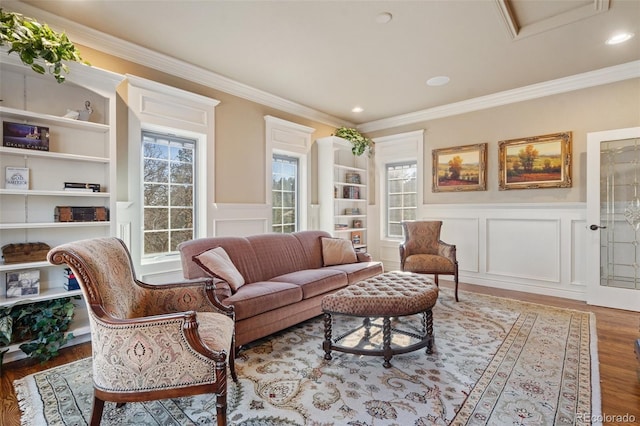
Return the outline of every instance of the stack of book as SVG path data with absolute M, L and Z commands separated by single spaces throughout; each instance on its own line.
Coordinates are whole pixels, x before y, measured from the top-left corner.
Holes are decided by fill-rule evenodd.
M 79 290 L 80 289 L 79 284 L 73 272 L 70 268 L 65 268 L 65 276 L 66 280 L 64 284 L 64 288 L 69 291 L 75 290 Z

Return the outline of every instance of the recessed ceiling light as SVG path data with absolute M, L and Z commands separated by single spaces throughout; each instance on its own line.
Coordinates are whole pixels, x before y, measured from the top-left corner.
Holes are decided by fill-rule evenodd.
M 437 77 L 433 77 L 428 80 L 427 81 L 427 85 L 432 86 L 441 86 L 446 85 L 450 81 L 449 77 L 445 76 L 435 76 Z
M 606 44 L 610 45 L 614 45 L 622 43 L 628 41 L 635 35 L 632 33 L 624 32 L 626 33 L 620 33 L 613 36 L 609 38 L 606 42 Z
M 391 13 L 387 12 L 382 12 L 377 15 L 375 19 L 377 23 L 384 24 L 385 24 L 391 21 L 393 17 Z
M 358 106 L 357 106 L 352 109 L 352 112 L 357 113 L 363 112 L 364 111 L 362 107 Z

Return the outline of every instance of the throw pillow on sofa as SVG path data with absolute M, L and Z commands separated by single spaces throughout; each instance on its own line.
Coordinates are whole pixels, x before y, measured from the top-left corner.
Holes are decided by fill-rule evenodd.
M 342 264 L 355 263 L 357 262 L 357 256 L 355 250 L 351 241 L 339 238 L 329 238 L 321 237 L 323 260 L 324 266 L 338 265 Z
M 193 261 L 201 267 L 208 274 L 226 281 L 234 292 L 238 290 L 245 282 L 243 277 L 232 262 L 225 250 L 221 247 L 215 247 L 217 248 L 210 249 L 192 257 Z

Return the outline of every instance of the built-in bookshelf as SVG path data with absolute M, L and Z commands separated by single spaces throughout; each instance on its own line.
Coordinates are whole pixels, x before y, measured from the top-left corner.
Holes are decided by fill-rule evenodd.
M 116 157 L 115 105 L 116 88 L 125 77 L 92 67 L 74 63 L 69 64 L 70 70 L 64 83 L 57 83 L 51 75 L 38 75 L 4 50 L 0 50 L 2 56 L 1 69 L 3 83 L 0 87 L 0 118 L 3 123 L 2 145 L 0 149 L 0 169 L 4 178 L 7 167 L 11 167 L 28 170 L 28 186 L 20 188 L 8 184 L 5 178 L 0 185 L 0 247 L 15 244 L 42 242 L 51 247 L 67 242 L 87 238 L 116 235 L 115 217 Z M 4 257 L 0 263 L 0 309 L 47 300 L 82 295 L 80 290 L 65 290 L 64 267 L 52 265 L 42 258 L 32 261 L 5 262 Z M 28 146 L 18 147 L 5 141 L 5 122 L 48 131 L 46 145 L 35 149 Z M 37 294 L 26 294 L 14 297 L 7 294 L 7 279 L 26 271 L 38 271 L 39 282 Z M 108 220 L 58 221 L 55 214 L 60 207 L 98 208 L 109 213 Z M 88 316 L 83 302 L 79 301 L 76 305 L 75 317 L 70 331 L 77 337 L 71 344 L 89 340 Z M 64 117 L 71 111 L 83 109 L 88 100 L 93 110 L 87 121 Z M 100 184 L 100 192 L 65 188 L 65 182 Z M 18 342 L 9 347 L 5 362 L 24 356 Z
M 357 250 L 365 251 L 367 247 L 367 216 L 368 174 L 368 155 L 356 156 L 352 153 L 352 144 L 347 140 L 333 136 L 324 138 L 317 139 L 318 149 L 318 185 L 319 219 L 320 229 L 330 232 L 333 236 L 351 240 Z

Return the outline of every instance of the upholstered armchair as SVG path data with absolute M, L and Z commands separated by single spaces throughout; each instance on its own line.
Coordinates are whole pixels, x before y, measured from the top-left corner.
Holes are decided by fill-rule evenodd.
M 123 242 L 116 238 L 97 238 L 67 243 L 54 248 L 48 254 L 48 260 L 55 265 L 66 264 L 74 273 L 82 290 L 88 311 L 91 331 L 93 362 L 94 402 L 91 424 L 99 426 L 105 401 L 110 401 L 118 404 L 211 393 L 216 395 L 217 426 L 226 425 L 227 389 L 227 361 L 233 378 L 237 381 L 234 363 L 234 319 L 233 308 L 212 305 L 213 284 L 209 279 L 162 285 L 146 284 L 136 279 L 130 254 Z
M 438 275 L 453 275 L 455 284 L 455 300 L 458 301 L 458 263 L 456 259 L 456 245 L 448 244 L 440 240 L 440 232 L 443 221 L 402 221 L 405 240 L 399 246 L 401 265 L 401 270 L 417 273 L 434 275 L 434 282 L 438 285 Z

